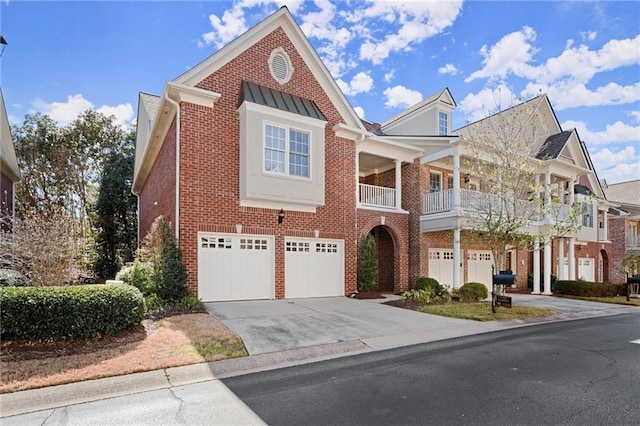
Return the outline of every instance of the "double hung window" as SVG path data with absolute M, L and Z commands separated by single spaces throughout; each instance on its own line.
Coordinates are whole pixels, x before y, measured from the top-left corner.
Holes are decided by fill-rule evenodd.
M 438 123 L 439 135 L 444 136 L 448 135 L 448 114 L 444 112 L 440 111 L 439 110 L 438 117 Z
M 264 154 L 264 169 L 268 172 L 298 177 L 309 178 L 310 176 L 309 160 L 310 154 L 310 133 L 292 128 L 266 124 L 265 129 Z

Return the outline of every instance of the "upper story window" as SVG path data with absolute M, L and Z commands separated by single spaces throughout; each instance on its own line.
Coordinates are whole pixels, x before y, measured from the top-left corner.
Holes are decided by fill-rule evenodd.
M 442 189 L 442 176 L 440 173 L 436 172 L 430 172 L 430 192 L 440 192 Z
M 594 220 L 593 215 L 593 204 L 589 202 L 583 202 L 581 203 L 582 207 L 582 225 L 585 227 L 593 228 L 593 224 Z
M 310 133 L 292 128 L 278 126 L 266 123 L 265 128 L 264 153 L 264 167 L 265 171 L 286 175 L 306 178 L 310 178 Z
M 439 135 L 444 136 L 448 134 L 448 114 L 445 112 L 439 111 L 438 116 L 438 123 Z

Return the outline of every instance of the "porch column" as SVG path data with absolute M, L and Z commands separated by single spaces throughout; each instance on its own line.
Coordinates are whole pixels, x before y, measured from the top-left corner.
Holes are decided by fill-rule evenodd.
M 558 280 L 563 280 L 565 279 L 564 274 L 564 245 L 565 241 L 564 238 L 559 238 L 558 241 L 559 241 L 558 258 L 559 258 L 558 263 L 558 269 L 557 276 Z
M 402 198 L 401 169 L 402 162 L 398 159 L 394 160 L 395 164 L 395 206 L 398 211 L 402 208 L 401 203 Z
M 460 228 L 455 228 L 453 232 L 454 235 L 453 242 L 453 288 L 456 289 L 461 287 L 461 258 L 460 235 Z
M 609 241 L 608 234 L 608 222 L 607 213 L 608 209 L 602 212 L 603 216 L 603 230 L 605 239 L 603 240 L 608 241 Z
M 355 187 L 356 205 L 360 205 L 360 198 L 359 193 L 360 195 L 359 178 L 359 156 L 360 152 L 356 150 L 355 161 L 355 179 L 356 183 Z
M 569 238 L 568 261 L 568 270 L 569 268 L 568 279 L 571 280 L 575 280 L 576 276 L 575 259 L 575 246 L 576 238 Z
M 551 174 L 549 170 L 546 170 L 544 178 L 545 184 L 544 193 L 545 197 L 544 202 L 545 212 L 546 210 L 545 217 L 545 222 L 549 224 L 550 218 L 551 196 L 551 189 L 550 191 L 551 183 Z M 546 269 L 545 271 L 545 277 L 546 275 Z
M 532 294 L 540 295 L 540 242 L 537 236 L 534 241 L 533 260 L 533 289 Z
M 545 237 L 543 241 L 544 245 L 543 257 L 544 263 L 544 290 L 541 294 L 548 295 L 552 295 L 551 288 L 551 240 L 549 237 Z
M 455 212 L 458 212 L 460 208 L 460 200 L 461 196 L 460 183 L 460 154 L 456 151 L 453 156 L 453 207 Z

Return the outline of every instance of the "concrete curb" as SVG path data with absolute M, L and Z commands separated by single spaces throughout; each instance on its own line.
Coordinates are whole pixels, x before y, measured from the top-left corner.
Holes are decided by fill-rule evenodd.
M 332 343 L 315 346 L 206 363 L 197 364 L 79 382 L 0 395 L 0 418 L 144 392 L 175 387 L 212 380 L 218 380 L 230 377 L 359 354 L 497 331 L 551 323 L 640 312 L 637 307 L 624 307 L 618 306 L 610 311 L 602 310 L 560 314 L 549 317 L 474 323 L 443 329 L 418 330 L 390 336 L 366 338 Z

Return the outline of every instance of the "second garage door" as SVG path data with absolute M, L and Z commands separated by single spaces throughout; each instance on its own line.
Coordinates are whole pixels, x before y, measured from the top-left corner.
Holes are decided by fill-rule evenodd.
M 344 296 L 344 240 L 337 240 L 294 238 L 285 238 L 285 298 L 325 297 Z
M 467 254 L 468 282 L 476 282 L 483 283 L 488 289 L 490 294 L 492 291 L 492 266 L 493 264 L 491 251 L 477 250 L 469 250 Z

